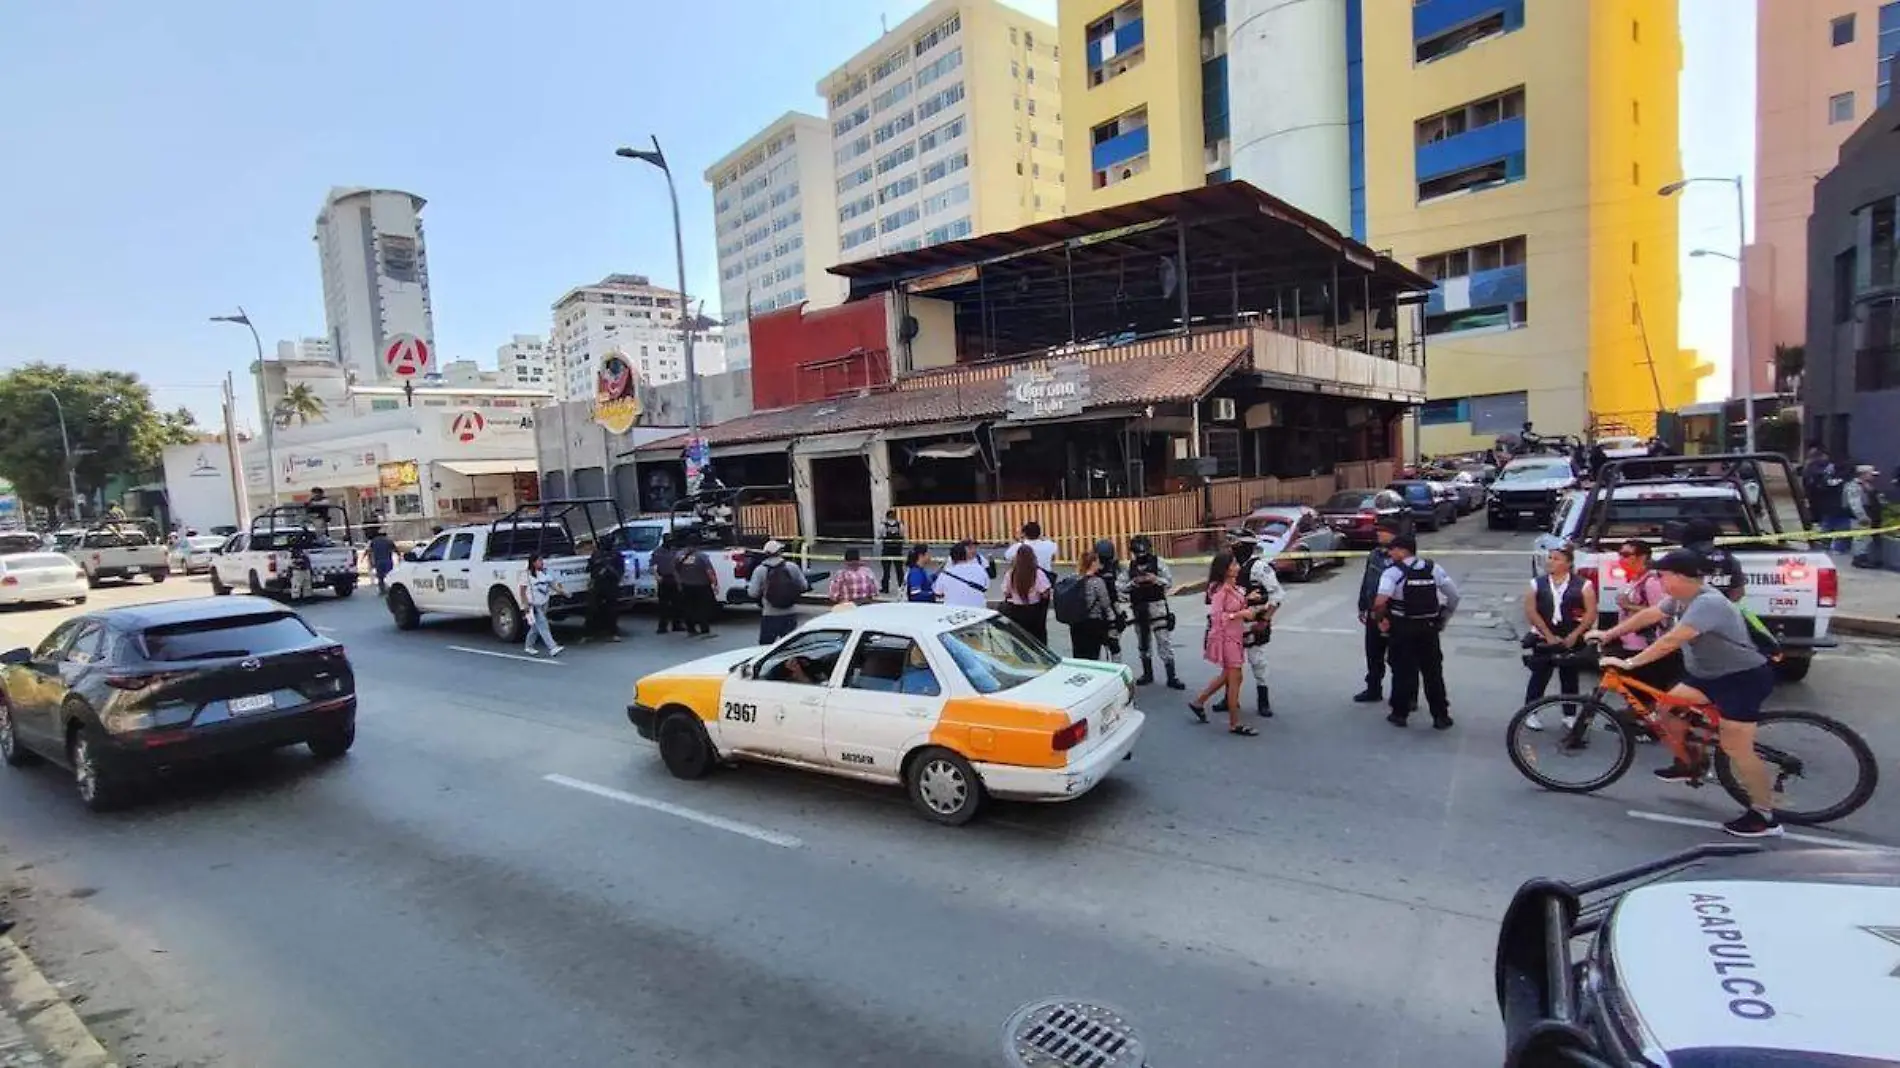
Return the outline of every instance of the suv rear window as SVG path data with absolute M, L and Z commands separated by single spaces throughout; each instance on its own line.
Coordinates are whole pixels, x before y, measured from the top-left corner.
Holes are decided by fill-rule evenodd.
M 1344 511 L 1372 507 L 1374 494 L 1370 492 L 1354 491 L 1343 491 L 1332 496 L 1321 507 L 1321 511 Z
M 484 556 L 490 560 L 520 558 L 525 559 L 537 553 L 545 557 L 574 555 L 574 543 L 566 528 L 560 525 L 529 524 L 521 526 L 508 525 L 491 528 Z
M 317 636 L 300 617 L 287 614 L 234 616 L 160 625 L 147 629 L 141 637 L 146 659 L 157 662 L 170 662 L 264 655 L 301 648 L 315 641 Z

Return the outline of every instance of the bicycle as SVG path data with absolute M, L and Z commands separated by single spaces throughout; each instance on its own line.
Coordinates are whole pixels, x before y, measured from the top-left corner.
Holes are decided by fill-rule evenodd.
M 1588 693 L 1540 698 L 1517 710 L 1506 728 L 1507 751 L 1518 772 L 1545 789 L 1563 793 L 1588 794 L 1616 783 L 1629 769 L 1635 757 L 1638 730 L 1666 741 L 1661 717 L 1674 714 L 1687 721 L 1688 731 L 1675 756 L 1695 773 L 1687 785 L 1700 788 L 1712 774 L 1735 801 L 1746 806 L 1751 801 L 1718 743 L 1721 715 L 1716 706 L 1682 701 L 1615 668 L 1603 667 L 1597 685 Z M 1840 820 L 1869 801 L 1878 783 L 1878 764 L 1866 743 L 1853 729 L 1825 715 L 1805 710 L 1764 710 L 1757 721 L 1756 752 L 1772 772 L 1775 815 L 1786 823 L 1817 824 Z M 1854 769 L 1854 782 L 1844 795 L 1807 798 L 1808 788 L 1843 754 Z M 1555 707 L 1563 708 L 1562 730 L 1535 731 L 1525 725 L 1533 714 Z M 1563 773 L 1598 755 L 1610 757 L 1606 770 L 1590 778 L 1567 778 Z M 1560 658 L 1581 665 L 1595 663 L 1594 651 Z M 1606 694 L 1624 699 L 1627 709 L 1620 712 L 1605 701 Z M 1549 758 L 1540 757 L 1538 742 L 1552 746 Z M 1817 755 L 1831 756 L 1825 763 Z

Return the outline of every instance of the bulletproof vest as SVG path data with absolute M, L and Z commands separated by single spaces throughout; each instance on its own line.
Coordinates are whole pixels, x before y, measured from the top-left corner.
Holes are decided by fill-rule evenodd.
M 1402 576 L 1399 591 L 1392 604 L 1395 615 L 1408 620 L 1428 620 L 1437 618 L 1441 611 L 1441 601 L 1434 566 L 1427 560 L 1416 558 L 1401 565 Z
M 1130 588 L 1130 600 L 1134 603 L 1149 603 L 1164 599 L 1167 592 L 1165 585 L 1159 584 L 1132 584 Z M 1159 562 L 1157 557 L 1150 555 L 1131 557 L 1128 568 L 1130 578 L 1135 579 L 1144 576 L 1159 575 Z
M 1540 618 L 1548 622 L 1556 615 L 1555 627 L 1560 630 L 1567 630 L 1581 621 L 1584 608 L 1583 593 L 1584 581 L 1573 575 L 1564 593 L 1561 605 L 1557 604 L 1553 579 L 1546 574 L 1538 579 L 1535 595 L 1537 608 Z

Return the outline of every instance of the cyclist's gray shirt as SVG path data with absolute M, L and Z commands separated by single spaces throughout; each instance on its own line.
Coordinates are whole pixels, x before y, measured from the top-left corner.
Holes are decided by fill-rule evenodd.
M 1766 659 L 1754 646 L 1739 608 L 1714 589 L 1706 587 L 1686 602 L 1671 598 L 1664 601 L 1658 606 L 1673 622 L 1686 624 L 1698 633 L 1683 646 L 1686 670 L 1693 677 L 1711 679 L 1753 669 L 1767 663 Z

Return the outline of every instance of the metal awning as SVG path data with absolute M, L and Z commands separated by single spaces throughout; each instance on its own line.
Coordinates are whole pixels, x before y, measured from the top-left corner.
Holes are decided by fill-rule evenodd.
M 536 461 L 532 459 L 516 460 L 439 460 L 434 462 L 439 466 L 454 473 L 470 477 L 486 475 L 511 474 L 517 473 L 538 474 Z
M 802 437 L 795 440 L 793 447 L 794 454 L 801 457 L 832 456 L 859 454 L 878 437 L 878 431 L 871 430 Z
M 956 422 L 907 426 L 890 428 L 884 431 L 884 436 L 888 439 L 947 436 L 952 436 L 973 433 L 980 424 L 976 422 Z

